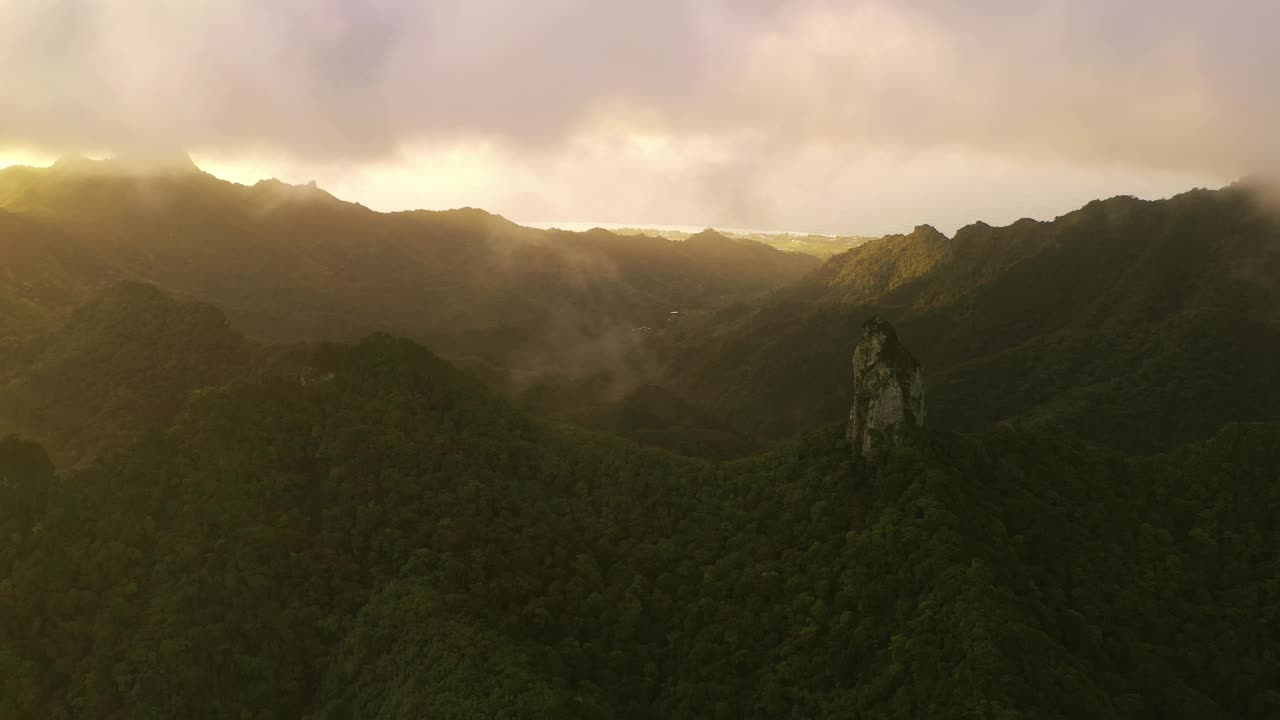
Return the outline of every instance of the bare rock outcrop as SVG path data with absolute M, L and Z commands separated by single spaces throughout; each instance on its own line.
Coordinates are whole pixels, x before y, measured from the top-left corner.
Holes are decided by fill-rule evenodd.
M 850 412 L 847 437 L 856 454 L 865 455 L 884 441 L 892 442 L 901 427 L 923 427 L 925 415 L 923 374 L 917 361 L 899 341 L 892 325 L 878 316 L 868 320 L 853 355 L 854 399 Z

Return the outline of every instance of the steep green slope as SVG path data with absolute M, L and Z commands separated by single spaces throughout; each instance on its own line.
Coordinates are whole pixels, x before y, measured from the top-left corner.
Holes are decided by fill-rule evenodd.
M 1227 421 L 1280 418 L 1280 399 L 1270 358 L 1280 346 L 1275 278 L 1280 270 L 1280 223 L 1251 188 L 1237 186 L 1219 191 L 1196 191 L 1155 203 L 1121 197 L 1089 205 L 1049 223 L 1022 221 L 1006 228 L 970 225 L 948 241 L 926 230 L 873 242 L 830 260 L 818 274 L 761 304 L 732 307 L 687 333 L 667 367 L 667 386 L 745 432 L 783 438 L 844 406 L 851 381 L 847 356 L 863 320 L 875 313 L 891 319 L 926 370 L 931 422 L 946 428 L 976 428 L 1001 420 L 1024 421 L 1126 449 L 1152 450 L 1206 437 Z
M 120 282 L 74 313 L 56 329 L 10 345 L 0 357 L 0 434 L 17 432 L 41 439 L 63 468 L 132 443 L 147 433 L 165 431 L 194 391 L 226 383 L 265 361 L 266 355 L 229 328 L 223 313 L 210 305 L 173 300 L 152 286 Z
M 520 415 L 423 348 L 379 336 L 354 346 L 324 346 L 312 357 L 305 384 L 286 377 L 248 380 L 198 398 L 169 432 L 105 462 L 54 481 L 30 445 L 0 443 L 0 526 L 9 540 L 0 553 L 0 661 L 6 668 L 6 717 L 821 717 L 1268 717 L 1280 710 L 1274 689 L 1280 580 L 1276 554 L 1280 432 L 1273 426 L 1232 426 L 1204 444 L 1142 461 L 1009 431 L 972 440 L 945 433 L 918 434 L 893 453 L 857 464 L 838 429 L 818 432 L 772 454 L 723 466 L 687 460 L 603 438 L 549 429 Z
M 930 226 L 916 227 L 911 234 L 903 235 L 890 235 L 849 250 L 828 260 L 810 279 L 809 285 L 815 289 L 819 288 L 845 302 L 854 302 L 875 298 L 909 284 L 934 270 L 952 254 L 952 248 L 946 237 Z

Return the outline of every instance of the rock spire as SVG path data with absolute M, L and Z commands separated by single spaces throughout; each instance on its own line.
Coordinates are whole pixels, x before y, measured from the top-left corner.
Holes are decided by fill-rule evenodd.
M 865 455 L 882 442 L 892 442 L 900 427 L 923 425 L 925 415 L 923 374 L 917 361 L 899 341 L 892 325 L 877 316 L 868 320 L 853 355 L 854 399 L 850 412 L 847 437 L 856 454 Z

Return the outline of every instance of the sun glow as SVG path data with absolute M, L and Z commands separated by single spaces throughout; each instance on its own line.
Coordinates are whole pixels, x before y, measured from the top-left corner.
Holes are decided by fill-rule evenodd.
M 6 149 L 0 151 L 0 168 L 15 166 L 47 167 L 54 162 L 55 157 L 47 154 L 29 152 L 21 149 Z

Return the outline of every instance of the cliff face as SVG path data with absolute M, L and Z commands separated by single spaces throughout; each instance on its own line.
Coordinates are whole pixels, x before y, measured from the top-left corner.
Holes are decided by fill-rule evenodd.
M 925 415 L 923 374 L 917 361 L 899 341 L 892 325 L 877 316 L 865 323 L 863 335 L 856 347 L 853 357 L 854 381 L 854 401 L 850 411 L 847 437 L 857 454 L 866 454 L 885 439 L 891 439 L 896 429 L 906 425 L 923 426 Z

